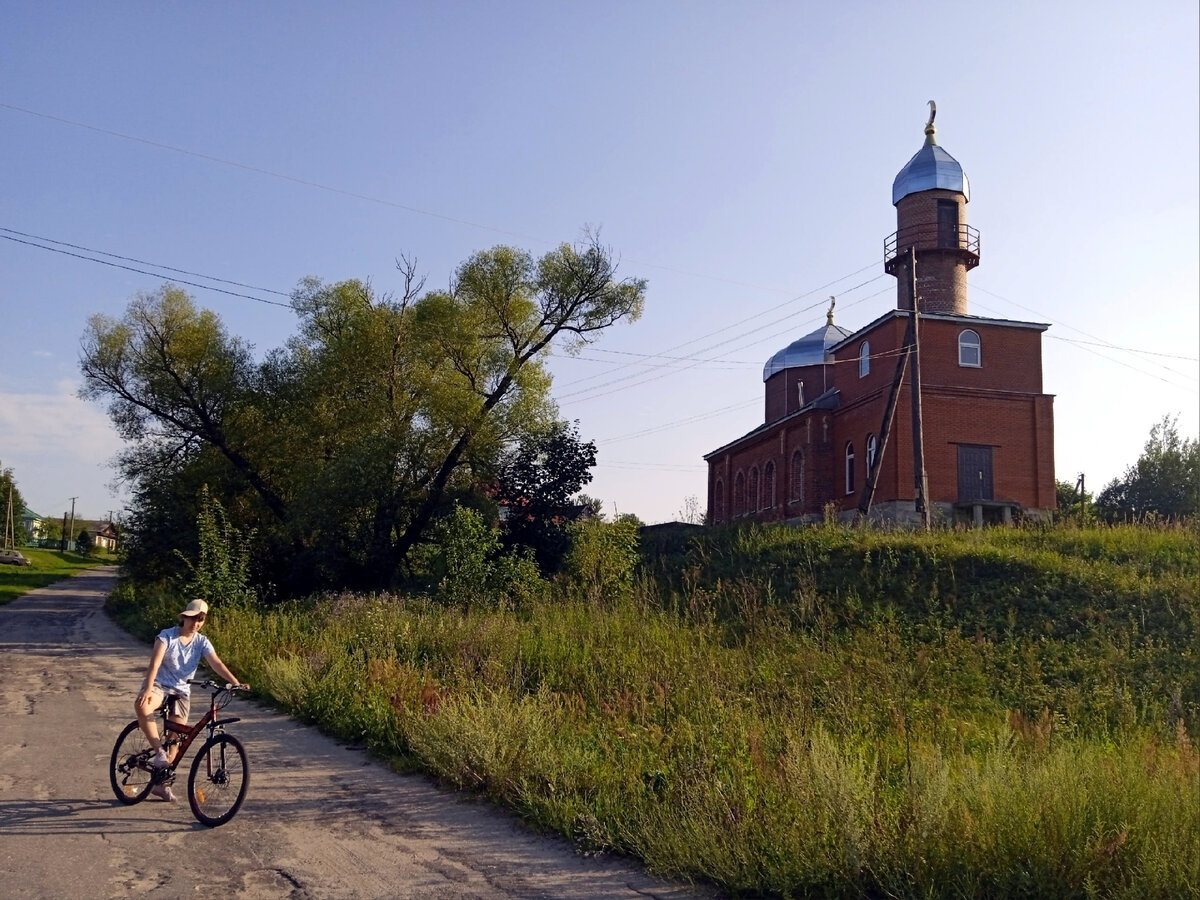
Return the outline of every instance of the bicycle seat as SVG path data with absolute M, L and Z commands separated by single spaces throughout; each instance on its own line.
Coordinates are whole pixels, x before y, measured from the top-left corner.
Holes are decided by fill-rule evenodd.
M 162 703 L 155 712 L 157 714 L 164 714 L 169 717 L 176 713 L 176 704 L 182 699 L 178 694 L 169 693 L 165 695 Z

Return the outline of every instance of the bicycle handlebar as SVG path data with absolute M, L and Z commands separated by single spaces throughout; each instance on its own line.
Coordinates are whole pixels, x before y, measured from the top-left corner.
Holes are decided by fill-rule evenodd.
M 188 684 L 218 691 L 240 692 L 249 691 L 250 689 L 248 685 L 225 683 L 227 684 L 221 685 L 209 679 L 201 680 L 189 680 Z

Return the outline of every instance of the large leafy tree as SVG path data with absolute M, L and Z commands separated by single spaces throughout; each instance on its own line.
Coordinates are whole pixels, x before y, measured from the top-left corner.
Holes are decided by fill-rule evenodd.
M 286 513 L 284 500 L 267 480 L 262 464 L 246 455 L 245 434 L 254 433 L 238 421 L 254 383 L 250 347 L 238 338 L 230 337 L 214 312 L 198 309 L 186 293 L 168 284 L 156 292 L 137 295 L 121 320 L 99 314 L 90 319 L 82 341 L 81 368 L 84 380 L 80 396 L 107 403 L 109 414 L 120 435 L 130 444 L 119 459 L 124 474 L 135 481 L 173 476 L 205 447 L 215 450 L 255 490 L 273 513 L 282 518 Z
M 646 283 L 638 279 L 618 279 L 612 254 L 592 236 L 580 246 L 563 245 L 536 259 L 522 251 L 500 246 L 474 255 L 458 268 L 448 290 L 425 293 L 406 262 L 403 294 L 379 296 L 363 282 L 304 280 L 292 298 L 300 325 L 294 337 L 255 367 L 244 344 L 226 334 L 218 319 L 172 288 L 135 299 L 123 320 L 94 317 L 83 341 L 84 396 L 108 403 L 110 415 L 130 444 L 121 459 L 123 472 L 144 489 L 136 495 L 155 502 L 170 495 L 162 480 L 193 489 L 200 468 L 209 484 L 241 528 L 257 527 L 262 548 L 261 578 L 290 578 L 289 593 L 322 585 L 386 587 L 449 500 L 492 478 L 505 449 L 556 420 L 543 360 L 553 345 L 575 348 L 612 324 L 640 316 Z
M 1104 488 L 1096 499 L 1097 510 L 1108 519 L 1142 519 L 1148 516 L 1160 516 L 1170 518 L 1194 517 L 1200 514 L 1200 440 L 1180 436 L 1176 417 L 1166 416 L 1152 428 L 1141 457 L 1119 479 L 1115 479 Z

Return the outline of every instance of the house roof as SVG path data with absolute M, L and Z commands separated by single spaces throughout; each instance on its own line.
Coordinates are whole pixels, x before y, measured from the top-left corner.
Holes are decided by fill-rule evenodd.
M 775 427 L 782 423 L 818 410 L 828 410 L 837 408 L 840 401 L 840 393 L 837 388 L 830 388 L 810 402 L 804 406 L 778 419 L 764 423 L 739 437 L 704 455 L 703 459 L 708 460 L 728 450 L 750 438 Z
M 767 381 L 771 376 L 786 369 L 823 364 L 826 360 L 826 351 L 846 337 L 850 333 L 829 321 L 827 324 L 798 339 L 777 352 L 768 360 L 763 369 L 763 381 Z
M 936 129 L 934 125 L 936 106 L 930 100 L 931 114 L 925 129 L 925 143 L 898 173 L 893 184 L 893 205 L 897 204 L 905 197 L 911 194 L 933 189 L 949 190 L 962 194 L 968 203 L 970 199 L 970 189 L 967 177 L 960 164 L 952 156 L 936 143 Z
M 967 326 L 980 325 L 1029 329 L 1045 332 L 1051 325 L 1042 323 L 965 315 L 931 313 L 920 313 L 920 321 L 932 320 L 954 322 Z M 901 318 L 907 320 L 910 311 L 899 309 L 892 309 L 828 348 L 831 353 L 835 352 L 852 343 L 890 319 Z

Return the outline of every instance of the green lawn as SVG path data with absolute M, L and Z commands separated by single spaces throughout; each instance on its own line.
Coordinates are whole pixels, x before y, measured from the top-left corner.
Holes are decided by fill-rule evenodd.
M 98 552 L 86 557 L 76 553 L 34 548 L 20 548 L 23 555 L 31 560 L 32 566 L 20 567 L 6 565 L 0 566 L 0 605 L 4 605 L 27 592 L 71 576 L 84 569 L 115 563 L 118 559 L 110 554 Z

